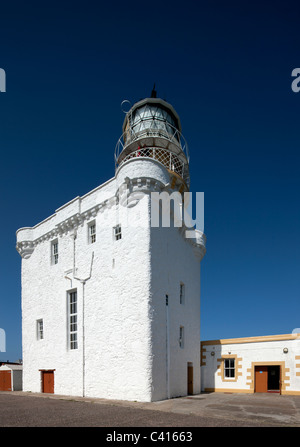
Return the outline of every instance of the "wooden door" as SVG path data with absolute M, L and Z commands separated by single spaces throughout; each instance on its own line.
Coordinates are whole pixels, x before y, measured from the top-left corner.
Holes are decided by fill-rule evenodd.
M 193 394 L 193 366 L 188 365 L 188 394 L 191 395 Z
M 0 374 L 0 391 L 11 391 L 11 371 L 1 371 Z
M 54 371 L 43 371 L 42 374 L 42 392 L 45 393 L 54 393 Z
M 259 392 L 266 393 L 268 390 L 268 366 L 256 366 L 255 369 L 255 392 Z

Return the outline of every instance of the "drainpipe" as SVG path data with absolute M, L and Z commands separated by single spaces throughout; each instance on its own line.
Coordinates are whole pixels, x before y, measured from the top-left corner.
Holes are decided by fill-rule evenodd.
M 170 296 L 166 295 L 166 382 L 167 394 L 167 398 L 170 399 L 170 354 L 169 325 L 169 297 Z
M 94 252 L 93 250 L 92 255 L 90 269 L 90 273 L 88 277 L 84 278 L 80 278 L 76 276 L 75 277 L 76 268 L 75 259 L 76 239 L 77 235 L 78 234 L 74 233 L 73 240 L 73 246 L 74 250 L 73 255 L 73 277 L 74 279 L 79 281 L 82 285 L 82 369 L 83 373 L 82 392 L 83 397 L 85 397 L 85 324 L 84 319 L 85 313 L 84 315 L 85 303 L 85 285 L 87 281 L 91 278 L 92 274 L 92 269 L 94 257 Z

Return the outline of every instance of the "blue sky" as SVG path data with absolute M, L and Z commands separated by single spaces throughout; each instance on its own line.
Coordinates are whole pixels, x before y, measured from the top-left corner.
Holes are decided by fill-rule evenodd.
M 15 231 L 21 227 L 34 225 L 53 213 L 55 209 L 77 196 L 84 194 L 114 176 L 114 149 L 120 134 L 124 116 L 119 105 L 125 99 L 134 102 L 149 95 L 155 81 L 159 96 L 172 104 L 181 118 L 183 134 L 189 145 L 192 192 L 205 191 L 205 232 L 207 236 L 207 253 L 201 265 L 201 339 L 208 339 L 289 333 L 300 324 L 300 244 L 299 173 L 300 160 L 299 127 L 300 94 L 291 91 L 292 69 L 300 67 L 299 8 L 296 2 L 220 1 L 208 2 L 187 0 L 158 3 L 126 2 L 8 2 L 1 6 L 0 29 L 0 65 L 7 73 L 7 93 L 0 93 L 0 185 L 1 189 L 0 326 L 6 333 L 6 353 L 0 353 L 0 359 L 13 361 L 21 357 L 21 259 L 15 248 Z

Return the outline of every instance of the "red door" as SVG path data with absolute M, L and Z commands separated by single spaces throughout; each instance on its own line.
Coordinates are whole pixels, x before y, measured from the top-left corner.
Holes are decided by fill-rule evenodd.
M 0 374 L 0 391 L 11 391 L 11 371 L 1 371 Z
M 268 390 L 268 366 L 256 366 L 255 369 L 255 392 L 259 392 L 266 393 Z
M 45 393 L 54 393 L 54 371 L 43 371 L 42 374 L 42 392 Z

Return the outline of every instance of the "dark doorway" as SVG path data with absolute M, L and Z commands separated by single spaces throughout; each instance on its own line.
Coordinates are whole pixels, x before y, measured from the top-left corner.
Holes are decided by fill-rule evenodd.
M 187 376 L 188 382 L 187 381 L 188 389 L 188 395 L 192 395 L 193 393 L 193 365 L 192 363 L 188 363 L 188 372 Z
M 268 391 L 272 391 L 279 392 L 280 390 L 280 366 L 278 365 L 269 365 L 268 368 Z

